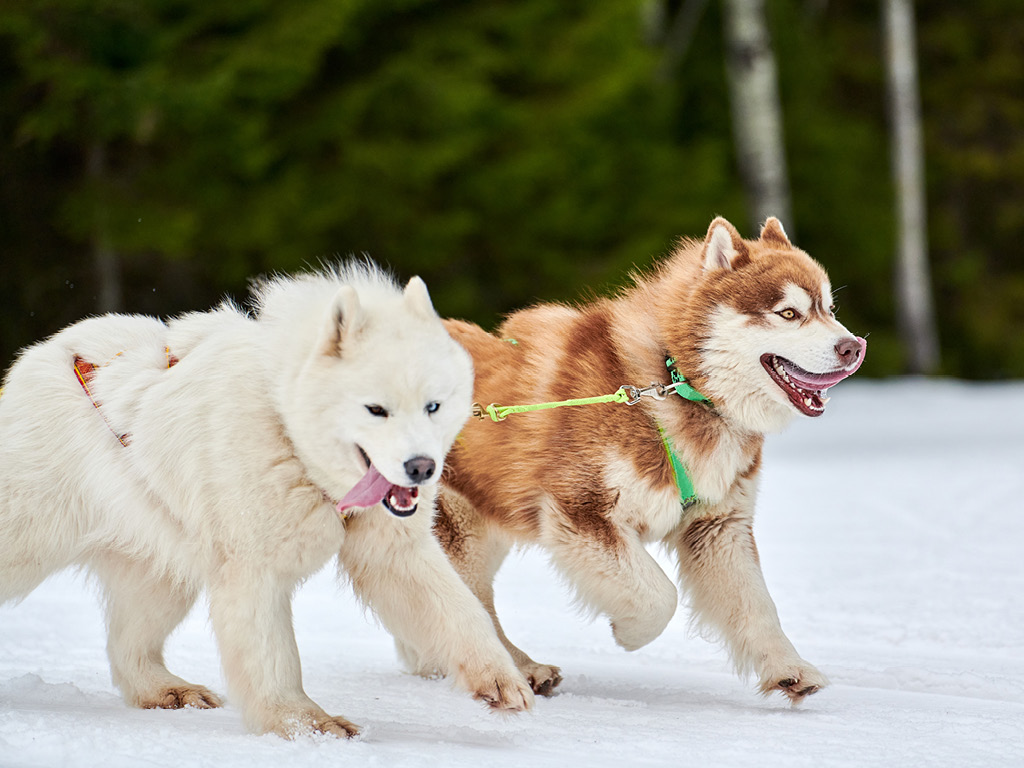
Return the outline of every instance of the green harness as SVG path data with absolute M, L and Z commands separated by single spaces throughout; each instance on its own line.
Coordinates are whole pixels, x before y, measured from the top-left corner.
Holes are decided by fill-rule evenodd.
M 493 403 L 485 407 L 477 403 L 473 403 L 473 416 L 480 419 L 490 418 L 494 422 L 502 421 L 510 415 L 562 407 L 614 402 L 635 405 L 646 395 L 661 400 L 673 392 L 684 399 L 713 407 L 713 402 L 695 389 L 675 367 L 675 359 L 667 356 L 664 363 L 670 374 L 672 383 L 666 386 L 654 384 L 645 388 L 625 385 L 609 395 L 516 406 L 503 406 Z M 695 488 L 684 464 L 677 453 L 668 434 L 657 420 L 656 425 L 672 469 L 674 480 L 679 492 L 681 505 L 684 510 L 696 503 L 698 499 Z
M 659 422 L 657 427 L 672 467 L 675 481 L 680 494 L 681 503 L 684 510 L 696 503 L 698 499 L 693 483 L 684 464 L 675 450 L 670 437 Z M 675 393 L 688 400 L 713 406 L 712 401 L 703 395 L 691 385 L 687 381 L 684 376 L 677 371 L 674 358 L 666 357 L 665 363 L 670 373 Z

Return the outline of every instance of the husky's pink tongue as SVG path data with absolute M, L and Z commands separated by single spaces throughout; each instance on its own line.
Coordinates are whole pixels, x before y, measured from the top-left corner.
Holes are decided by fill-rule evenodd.
M 381 503 L 392 487 L 391 483 L 379 473 L 377 469 L 371 464 L 363 478 L 339 501 L 336 508 L 339 514 L 352 507 L 371 507 Z
M 800 386 L 806 389 L 824 390 L 833 386 L 852 375 L 859 369 L 865 357 L 866 347 L 866 340 L 860 337 L 855 337 L 860 349 L 855 362 L 850 367 L 823 374 L 815 374 L 800 370 L 788 370 L 787 372 L 791 379 Z

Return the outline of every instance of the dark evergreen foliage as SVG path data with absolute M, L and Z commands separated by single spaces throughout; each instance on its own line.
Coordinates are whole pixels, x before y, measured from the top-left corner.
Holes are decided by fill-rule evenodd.
M 0 367 L 8 365 L 16 349 L 98 309 L 94 250 L 105 241 L 120 259 L 126 311 L 162 314 L 209 306 L 225 294 L 243 296 L 249 276 L 365 252 L 405 276 L 423 275 L 441 312 L 494 325 L 500 313 L 536 300 L 573 299 L 586 286 L 604 293 L 669 249 L 678 235 L 702 236 L 712 217 L 722 213 L 753 237 L 733 156 L 718 4 L 709 4 L 689 48 L 667 78 L 663 67 L 665 18 L 679 3 L 515 0 L 146 0 L 5 0 L 0 7 Z M 1024 233 L 1024 18 L 1017 0 L 928 0 L 918 4 L 920 67 L 926 141 L 931 245 L 946 373 L 972 378 L 1024 376 L 1024 273 L 1019 243 Z M 768 6 L 780 79 L 794 212 L 794 240 L 824 263 L 836 280 L 841 320 L 871 339 L 866 374 L 887 375 L 902 370 L 892 291 L 895 239 L 878 4 L 774 0 Z

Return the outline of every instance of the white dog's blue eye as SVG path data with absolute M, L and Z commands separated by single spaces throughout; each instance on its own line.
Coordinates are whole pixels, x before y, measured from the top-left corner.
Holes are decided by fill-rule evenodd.
M 373 416 L 385 418 L 389 415 L 387 410 L 381 406 L 375 404 L 365 406 L 368 412 Z
M 431 401 L 433 402 L 428 403 L 425 409 L 428 414 L 432 414 L 437 412 L 440 407 L 440 403 L 436 401 Z

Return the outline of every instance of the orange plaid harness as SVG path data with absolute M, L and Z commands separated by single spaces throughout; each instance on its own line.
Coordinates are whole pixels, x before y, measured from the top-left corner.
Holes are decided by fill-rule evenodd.
M 111 432 L 122 446 L 127 447 L 132 439 L 129 433 L 118 433 L 106 417 L 101 408 L 101 404 L 96 398 L 90 385 L 97 368 L 106 366 L 123 353 L 119 353 L 114 358 L 100 366 L 95 365 L 76 355 L 73 361 L 73 367 L 76 378 L 97 412 Z M 179 359 L 170 352 L 169 348 L 165 347 L 166 364 L 168 369 L 178 363 Z

